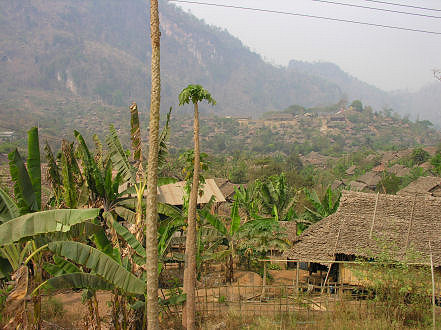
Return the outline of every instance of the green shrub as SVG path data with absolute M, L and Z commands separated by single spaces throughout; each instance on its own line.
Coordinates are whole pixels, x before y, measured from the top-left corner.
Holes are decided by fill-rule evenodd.
M 421 264 L 422 260 L 427 261 L 427 258 L 422 258 L 419 254 L 409 251 L 402 261 L 397 261 L 396 255 L 400 255 L 400 249 L 394 244 L 378 242 L 381 253 L 370 253 L 372 257 L 365 259 L 360 259 L 358 265 L 353 266 L 355 275 L 363 282 L 369 293 L 370 300 L 375 302 L 375 306 L 388 320 L 396 322 L 406 326 L 426 326 L 430 324 L 431 306 L 431 297 L 432 293 L 431 284 L 431 276 L 430 267 L 426 266 L 416 266 L 415 264 Z M 375 260 L 375 262 L 371 262 L 367 260 Z
M 430 159 L 430 154 L 422 148 L 420 147 L 413 149 L 411 156 L 411 159 L 415 165 L 419 165 L 425 162 Z

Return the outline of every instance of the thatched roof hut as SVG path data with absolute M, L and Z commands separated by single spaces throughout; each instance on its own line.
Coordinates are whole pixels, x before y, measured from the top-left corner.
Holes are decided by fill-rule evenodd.
M 387 172 L 391 173 L 397 176 L 398 177 L 403 177 L 409 174 L 410 172 L 410 168 L 404 166 L 399 164 L 394 164 L 394 165 L 387 169 Z
M 368 188 L 368 185 L 365 183 L 358 181 L 354 180 L 356 181 L 353 181 L 349 182 L 348 187 L 353 191 L 363 191 L 363 190 Z
M 357 179 L 357 181 L 364 183 L 371 189 L 374 190 L 379 182 L 381 181 L 382 177 L 381 173 L 372 171 L 371 171 L 364 174 Z
M 412 182 L 406 187 L 397 192 L 397 195 L 408 196 L 420 195 L 425 196 L 441 197 L 441 177 L 419 177 L 418 179 Z
M 226 200 L 230 200 L 231 201 L 235 193 L 235 187 L 239 188 L 240 185 L 231 183 L 228 179 L 224 178 L 214 178 L 214 180 L 218 187 L 222 193 Z
M 429 262 L 429 242 L 431 240 L 434 265 L 438 268 L 441 264 L 441 200 L 433 197 L 409 196 L 402 196 L 343 191 L 339 208 L 337 212 L 308 228 L 293 245 L 291 249 L 284 253 L 284 257 L 304 261 L 332 261 L 341 256 L 353 257 L 357 256 L 368 257 L 382 252 L 379 246 L 379 242 L 393 245 L 398 250 L 392 254 L 397 260 L 401 260 L 408 253 L 418 253 L 422 255 L 417 262 L 425 263 Z

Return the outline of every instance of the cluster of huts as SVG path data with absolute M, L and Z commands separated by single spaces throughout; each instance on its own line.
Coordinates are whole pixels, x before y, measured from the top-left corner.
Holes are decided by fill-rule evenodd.
M 353 261 L 359 258 L 370 258 L 386 251 L 396 260 L 406 260 L 409 255 L 417 256 L 416 264 L 428 265 L 432 253 L 433 266 L 441 270 L 441 177 L 421 177 L 394 195 L 343 190 L 337 212 L 312 225 L 298 237 L 296 233 L 296 224 L 294 220 L 283 224 L 292 246 L 280 256 L 287 261 L 287 266 L 301 264 L 312 272 L 319 272 L 330 277 L 327 281 L 345 284 L 360 284 L 357 278 L 352 272 L 350 266 L 342 261 Z M 204 193 L 198 197 L 198 204 L 206 204 L 214 195 L 216 202 L 214 206 L 216 212 L 228 216 L 229 209 L 235 190 L 235 185 L 225 179 L 207 179 L 203 187 Z M 158 198 L 160 202 L 178 206 L 183 205 L 184 181 L 158 187 Z

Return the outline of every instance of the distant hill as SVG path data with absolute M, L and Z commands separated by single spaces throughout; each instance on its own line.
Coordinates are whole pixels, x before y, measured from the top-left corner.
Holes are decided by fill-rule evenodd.
M 151 50 L 149 38 L 147 1 L 139 0 L 22 0 L 0 2 L 0 126 L 21 131 L 38 122 L 43 132 L 49 135 L 71 134 L 71 128 L 100 133 L 110 122 L 121 128 L 128 124 L 128 104 L 134 100 L 138 102 L 145 119 L 150 81 L 148 77 Z M 189 83 L 199 83 L 211 91 L 217 102 L 214 112 L 221 114 L 250 115 L 256 117 L 267 111 L 283 109 L 295 103 L 308 107 L 337 103 L 341 98 L 362 99 L 363 103 L 380 107 L 388 104 L 389 95 L 348 75 L 332 64 L 308 64 L 294 61 L 286 68 L 271 66 L 226 31 L 211 26 L 165 1 L 160 4 L 162 37 L 161 41 L 162 111 L 177 105 L 178 92 Z M 202 105 L 202 111 L 213 111 Z
M 389 107 L 395 105 L 395 99 L 388 93 L 372 85 L 370 85 L 348 74 L 335 64 L 327 62 L 317 62 L 313 63 L 293 60 L 291 60 L 288 66 L 288 70 L 294 74 L 299 73 L 307 74 L 322 78 L 330 83 L 335 84 L 339 87 L 344 98 L 348 101 L 358 99 L 379 110 L 387 106 Z

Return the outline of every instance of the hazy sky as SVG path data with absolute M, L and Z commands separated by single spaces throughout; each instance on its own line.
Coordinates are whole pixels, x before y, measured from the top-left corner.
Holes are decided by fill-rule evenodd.
M 385 90 L 407 89 L 414 90 L 434 81 L 432 69 L 441 68 L 441 35 L 436 35 L 388 29 L 293 16 L 190 4 L 176 3 L 186 11 L 190 10 L 194 15 L 210 24 L 225 28 L 252 50 L 262 55 L 265 60 L 277 65 L 287 65 L 290 59 L 309 61 L 329 61 L 337 64 L 345 71 L 358 78 Z M 201 2 L 258 8 L 359 21 L 433 31 L 441 33 L 441 0 L 384 0 L 388 2 L 438 9 L 440 11 L 427 11 L 376 3 L 364 0 L 334 0 L 336 2 L 374 7 L 436 16 L 440 18 L 421 17 L 343 6 L 308 0 L 195 0 Z

